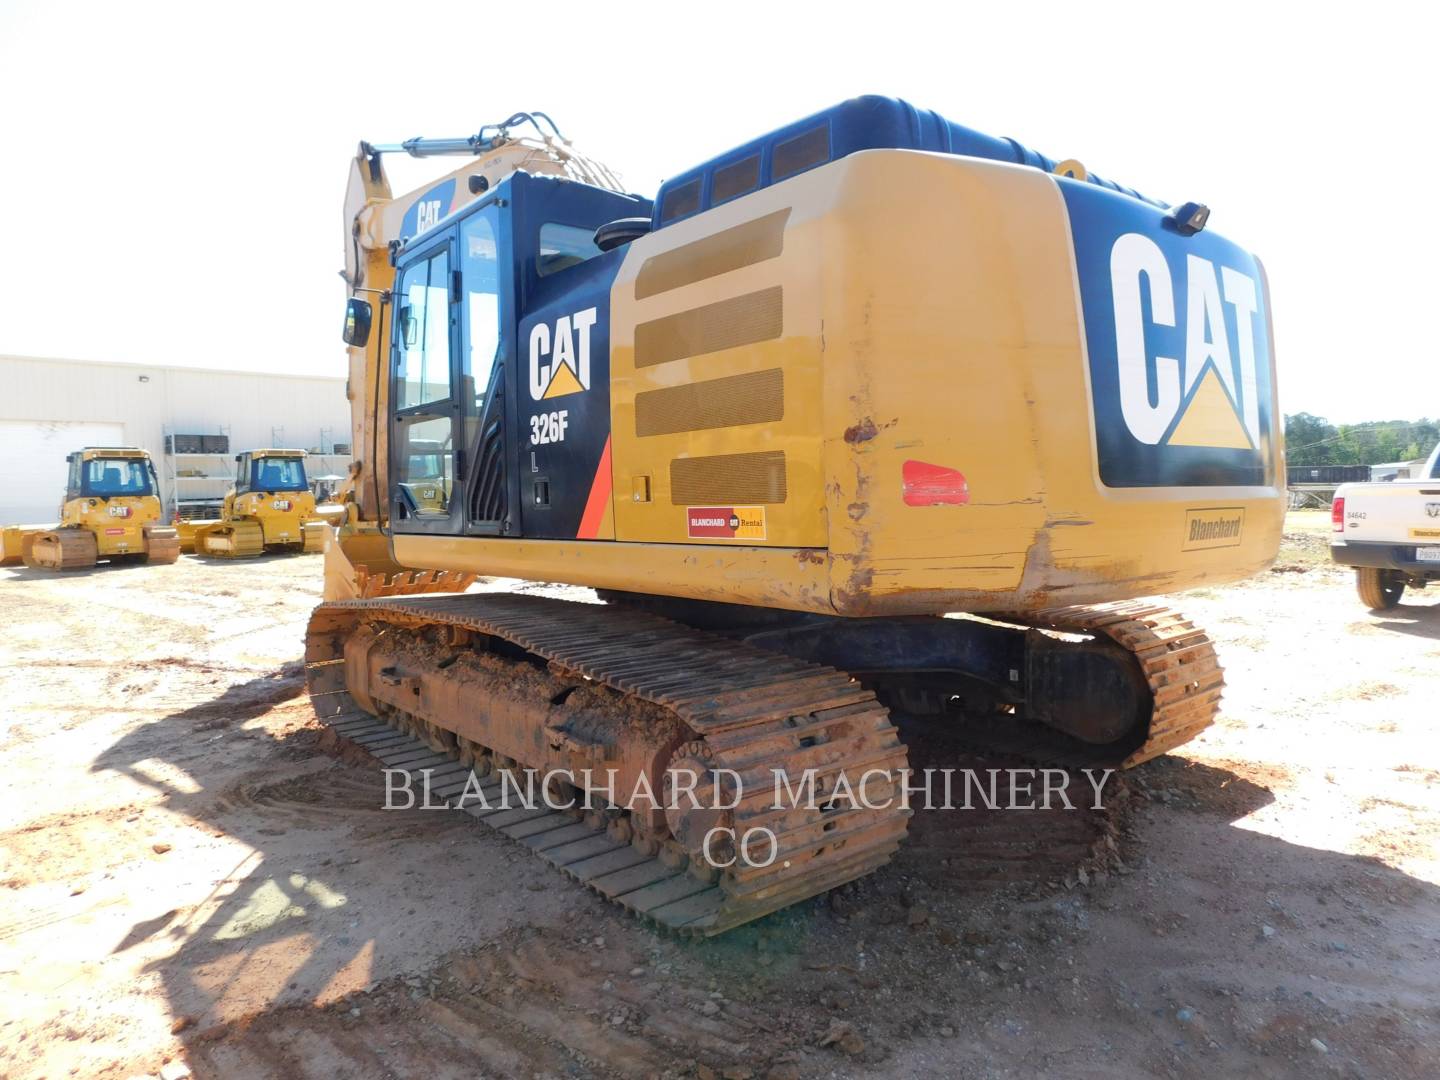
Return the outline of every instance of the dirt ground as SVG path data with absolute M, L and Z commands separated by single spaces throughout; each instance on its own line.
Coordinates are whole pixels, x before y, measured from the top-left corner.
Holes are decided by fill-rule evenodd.
M 876 876 L 705 943 L 684 942 L 649 930 L 461 813 L 384 810 L 378 771 L 323 752 L 301 685 L 301 631 L 321 588 L 318 557 L 114 569 L 59 576 L 0 569 L 3 801 L 0 805 L 0 1074 L 10 1077 L 722 1076 L 729 1079 L 835 1076 L 1434 1076 L 1440 1053 L 1440 593 L 1411 595 L 1391 614 L 1369 614 L 1325 552 L 1326 513 L 1293 513 L 1277 569 L 1254 582 L 1188 594 L 1176 603 L 1213 632 L 1230 677 L 1223 717 L 1203 738 L 1122 778 L 1105 813 L 921 812 L 899 857 Z

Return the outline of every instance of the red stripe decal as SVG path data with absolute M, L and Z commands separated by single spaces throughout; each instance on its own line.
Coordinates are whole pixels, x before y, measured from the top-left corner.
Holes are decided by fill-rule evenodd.
M 611 498 L 613 481 L 611 466 L 611 440 L 607 436 L 587 500 L 577 535 L 578 539 L 593 539 L 597 537 L 604 514 Z

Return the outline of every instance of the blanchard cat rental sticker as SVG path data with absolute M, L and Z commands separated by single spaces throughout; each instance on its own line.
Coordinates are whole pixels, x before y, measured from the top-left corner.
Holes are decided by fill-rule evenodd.
M 742 507 L 687 507 L 687 530 L 689 538 L 764 540 L 766 536 L 765 511 L 763 506 Z

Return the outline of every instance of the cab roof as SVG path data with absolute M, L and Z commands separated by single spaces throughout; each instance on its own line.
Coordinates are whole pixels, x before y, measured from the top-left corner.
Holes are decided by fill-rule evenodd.
M 83 461 L 98 458 L 123 458 L 132 459 L 136 458 L 149 460 L 150 456 L 147 450 L 135 447 L 84 447 L 78 452 Z
M 658 229 L 728 201 L 857 152 L 882 149 L 902 149 L 935 152 L 1012 163 L 1055 173 L 1062 164 L 1011 139 L 988 136 L 896 98 L 868 95 L 851 99 L 761 136 L 675 176 L 661 185 L 652 208 L 652 229 Z M 1082 170 L 1066 174 L 1164 208 L 1165 204 L 1149 199 L 1133 190 Z

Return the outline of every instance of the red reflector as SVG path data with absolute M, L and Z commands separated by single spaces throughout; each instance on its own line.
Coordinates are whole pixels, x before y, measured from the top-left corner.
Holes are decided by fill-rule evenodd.
M 969 502 L 968 483 L 964 474 L 955 469 L 908 459 L 902 466 L 903 494 L 904 502 L 910 506 L 963 505 Z
M 1332 531 L 1337 532 L 1344 532 L 1344 513 L 1345 501 L 1344 497 L 1338 497 L 1333 500 L 1332 507 Z

